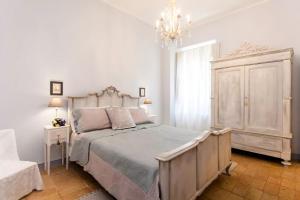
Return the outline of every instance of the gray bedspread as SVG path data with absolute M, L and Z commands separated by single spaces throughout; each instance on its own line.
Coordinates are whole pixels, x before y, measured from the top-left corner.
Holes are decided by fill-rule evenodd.
M 107 129 L 85 133 L 79 137 L 82 138 L 74 142 L 70 158 L 71 161 L 76 161 L 83 166 L 88 162 L 89 156 L 89 151 L 93 152 L 98 156 L 127 177 L 146 192 L 148 192 L 156 177 L 158 172 L 158 162 L 154 157 L 162 153 L 169 151 L 182 145 L 201 135 L 200 132 L 186 130 L 164 125 L 144 124 L 146 125 L 139 125 L 135 128 L 123 130 L 117 130 Z

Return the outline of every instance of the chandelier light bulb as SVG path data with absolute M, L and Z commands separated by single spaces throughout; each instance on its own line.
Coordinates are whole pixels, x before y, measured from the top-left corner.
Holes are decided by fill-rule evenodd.
M 160 21 L 158 19 L 156 22 L 156 29 L 159 29 L 160 23 Z
M 186 19 L 188 23 L 191 23 L 191 16 L 190 15 L 186 15 Z
M 165 29 L 167 30 L 165 31 L 169 31 L 169 26 L 167 25 Z

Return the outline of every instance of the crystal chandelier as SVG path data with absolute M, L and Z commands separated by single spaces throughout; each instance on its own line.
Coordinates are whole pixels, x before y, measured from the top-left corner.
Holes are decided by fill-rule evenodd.
M 160 19 L 156 21 L 156 25 L 155 27 L 157 34 L 161 41 L 162 47 L 167 46 L 173 45 L 177 46 L 179 42 L 181 45 L 182 43 L 182 37 L 186 34 L 188 33 L 189 28 L 191 24 L 191 20 L 190 15 L 186 15 L 185 19 L 183 19 L 181 12 L 176 6 L 176 0 L 170 0 L 169 5 L 161 14 L 161 15 Z

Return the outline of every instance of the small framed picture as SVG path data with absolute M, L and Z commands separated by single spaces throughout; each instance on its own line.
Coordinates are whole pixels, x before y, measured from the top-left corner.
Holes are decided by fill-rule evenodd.
M 62 96 L 63 94 L 63 82 L 55 81 L 50 81 L 50 95 L 58 95 Z
M 139 88 L 139 96 L 141 97 L 145 97 L 145 88 Z

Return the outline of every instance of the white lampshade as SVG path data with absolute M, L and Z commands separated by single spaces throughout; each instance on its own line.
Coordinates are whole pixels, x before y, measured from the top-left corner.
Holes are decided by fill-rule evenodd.
M 144 104 L 152 104 L 152 100 L 147 98 L 144 100 Z
M 63 102 L 61 98 L 52 98 L 49 103 L 48 106 L 49 107 L 57 107 L 55 108 L 63 107 Z

